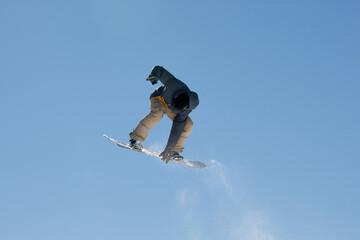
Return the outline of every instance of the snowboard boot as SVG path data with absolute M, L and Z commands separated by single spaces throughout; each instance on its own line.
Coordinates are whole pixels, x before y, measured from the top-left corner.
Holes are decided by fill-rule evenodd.
M 184 159 L 183 158 L 178 152 L 177 152 L 170 150 L 166 150 L 162 152 L 159 156 L 161 159 L 167 163 L 170 161 L 173 161 L 178 162 Z
M 135 139 L 131 139 L 129 140 L 130 144 L 129 143 L 130 147 L 137 151 L 142 151 L 143 145 L 142 147 L 142 142 L 134 140 Z
M 184 159 L 183 155 L 182 157 L 178 152 L 173 151 L 171 154 L 171 159 L 175 161 L 180 161 Z

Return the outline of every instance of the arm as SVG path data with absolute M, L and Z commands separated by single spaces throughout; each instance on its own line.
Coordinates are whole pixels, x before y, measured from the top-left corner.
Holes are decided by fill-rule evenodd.
M 191 112 L 189 111 L 185 111 L 187 112 L 179 113 L 177 114 L 173 121 L 173 122 L 170 134 L 167 145 L 165 149 L 166 150 L 173 150 L 175 147 L 181 135 L 181 134 L 185 127 L 187 122 L 188 114 Z
M 154 79 L 156 80 L 152 81 L 153 84 L 157 82 L 157 80 L 159 80 L 165 85 L 170 81 L 168 80 L 174 79 L 174 76 L 164 68 L 161 66 L 155 66 L 152 70 L 150 75 L 147 80 L 151 80 Z

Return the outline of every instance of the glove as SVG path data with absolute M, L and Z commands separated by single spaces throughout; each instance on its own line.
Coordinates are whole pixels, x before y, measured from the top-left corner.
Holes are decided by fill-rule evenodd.
M 165 150 L 158 156 L 160 156 L 162 160 L 166 162 L 166 164 L 170 161 L 171 157 L 171 151 L 167 150 Z
M 151 82 L 152 84 L 153 85 L 157 83 L 159 79 L 159 78 L 151 74 L 150 74 L 148 78 L 146 80 Z

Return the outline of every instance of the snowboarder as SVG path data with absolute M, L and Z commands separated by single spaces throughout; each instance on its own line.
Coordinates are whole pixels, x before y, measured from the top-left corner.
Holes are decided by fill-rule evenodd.
M 146 80 L 151 82 L 154 86 L 160 79 L 163 85 L 156 89 L 150 96 L 150 113 L 144 118 L 140 122 L 134 131 L 130 133 L 130 146 L 140 152 L 142 148 L 142 144 L 146 139 L 150 131 L 162 118 L 165 113 L 173 122 L 169 138 L 166 146 L 164 150 L 160 155 L 163 160 L 167 163 L 172 159 L 175 160 L 181 160 L 184 158 L 178 153 L 183 151 L 183 147 L 193 128 L 193 123 L 189 116 L 190 112 L 198 106 L 199 102 L 197 93 L 190 90 L 186 84 L 176 78 L 162 66 L 155 66 Z

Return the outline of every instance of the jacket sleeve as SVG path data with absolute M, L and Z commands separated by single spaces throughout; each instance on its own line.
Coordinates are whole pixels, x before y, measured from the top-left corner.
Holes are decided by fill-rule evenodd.
M 173 122 L 172 127 L 168 141 L 166 148 L 166 150 L 173 150 L 175 147 L 180 137 L 182 132 L 184 129 L 186 125 L 188 116 L 191 111 L 185 111 L 187 112 L 179 113 L 177 114 Z
M 173 75 L 164 68 L 161 66 L 156 66 L 152 69 L 151 74 L 152 75 L 158 77 L 161 82 L 165 85 L 169 82 L 169 80 L 173 79 L 174 77 Z

